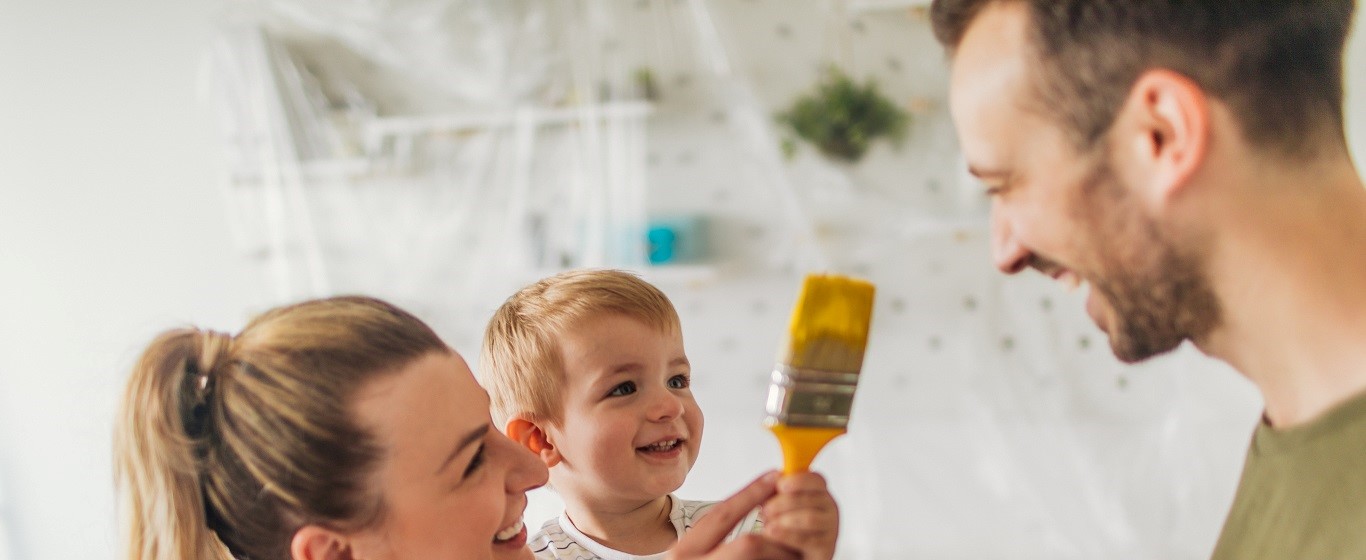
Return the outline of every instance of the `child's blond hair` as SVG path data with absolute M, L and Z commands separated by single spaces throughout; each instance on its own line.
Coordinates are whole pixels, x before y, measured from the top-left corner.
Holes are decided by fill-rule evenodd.
M 618 270 L 578 270 L 560 273 L 531 284 L 509 297 L 495 313 L 485 331 L 477 377 L 490 395 L 492 415 L 500 428 L 514 415 L 553 423 L 561 420 L 564 405 L 560 399 L 565 378 L 560 341 L 562 336 L 585 320 L 609 314 L 625 315 L 666 332 L 681 328 L 677 312 L 663 292 L 634 274 Z

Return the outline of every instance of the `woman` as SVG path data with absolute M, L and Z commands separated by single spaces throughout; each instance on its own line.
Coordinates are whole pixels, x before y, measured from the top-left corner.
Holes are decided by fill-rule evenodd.
M 491 427 L 487 397 L 462 359 L 419 319 L 391 305 L 371 298 L 341 297 L 273 309 L 252 321 L 236 336 L 187 328 L 165 332 L 146 349 L 130 377 L 116 434 L 116 471 L 129 533 L 129 560 L 237 559 L 424 559 L 429 558 L 530 559 L 522 517 L 528 490 L 544 484 L 548 476 L 542 462 Z M 774 494 L 774 476 L 767 474 L 715 509 L 673 550 L 673 558 L 797 558 L 793 553 L 755 535 L 718 546 L 728 530 L 748 511 Z

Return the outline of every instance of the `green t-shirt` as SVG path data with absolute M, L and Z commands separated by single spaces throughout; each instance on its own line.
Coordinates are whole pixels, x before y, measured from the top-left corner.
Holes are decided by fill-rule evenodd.
M 1235 500 L 1213 555 L 1213 560 L 1307 560 L 1366 559 L 1366 395 L 1361 395 L 1333 409 L 1309 424 L 1282 431 L 1275 430 L 1262 421 L 1255 431 Z

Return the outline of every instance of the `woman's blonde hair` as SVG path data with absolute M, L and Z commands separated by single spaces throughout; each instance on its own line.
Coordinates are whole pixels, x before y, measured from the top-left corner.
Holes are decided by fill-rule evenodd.
M 493 418 L 501 426 L 513 415 L 526 415 L 538 420 L 558 422 L 563 411 L 561 398 L 564 375 L 560 339 L 584 320 L 609 314 L 625 315 L 666 333 L 681 326 L 675 307 L 663 292 L 634 274 L 620 270 L 586 269 L 560 273 L 533 283 L 514 294 L 495 312 L 485 331 L 478 371 L 479 381 L 489 393 Z
M 360 297 L 336 297 L 277 308 L 256 317 L 236 336 L 190 328 L 171 330 L 157 337 L 138 360 L 127 386 L 115 434 L 116 478 L 128 531 L 127 556 L 130 560 L 287 559 L 293 533 L 311 523 L 343 530 L 367 527 L 381 520 L 384 503 L 369 481 L 383 450 L 355 421 L 350 411 L 352 398 L 367 381 L 393 373 L 425 354 L 451 352 L 428 326 L 407 312 L 379 300 Z

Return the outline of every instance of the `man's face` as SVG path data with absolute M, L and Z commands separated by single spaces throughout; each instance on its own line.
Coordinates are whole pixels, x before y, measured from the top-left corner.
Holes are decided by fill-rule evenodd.
M 1106 149 L 1115 143 L 1105 138 L 1094 148 L 1080 152 L 1055 119 L 1044 113 L 1029 82 L 1032 73 L 1027 36 L 1028 15 L 1023 2 L 998 2 L 984 9 L 970 26 L 954 56 L 949 101 L 970 172 L 981 180 L 992 199 L 992 249 L 996 267 L 1010 275 L 1031 267 L 1071 287 L 1090 285 L 1086 308 L 1093 321 L 1108 334 L 1114 355 L 1126 362 L 1137 361 L 1174 349 L 1186 338 L 1200 339 L 1217 324 L 1217 300 L 1203 276 L 1203 263 L 1170 240 L 1139 192 L 1142 178 L 1122 175 L 1124 151 Z

